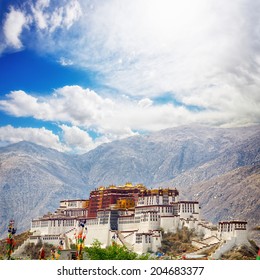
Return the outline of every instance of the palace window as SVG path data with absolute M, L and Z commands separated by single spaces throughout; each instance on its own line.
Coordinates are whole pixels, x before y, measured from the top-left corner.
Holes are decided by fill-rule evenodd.
M 39 226 L 44 227 L 48 227 L 48 221 L 41 221 L 41 225 Z
M 145 243 L 150 243 L 150 235 L 145 235 Z
M 142 235 L 138 234 L 136 236 L 136 243 L 142 243 Z

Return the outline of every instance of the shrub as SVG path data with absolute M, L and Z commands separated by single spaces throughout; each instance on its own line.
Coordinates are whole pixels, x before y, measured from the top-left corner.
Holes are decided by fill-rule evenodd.
M 195 249 L 191 244 L 192 239 L 195 235 L 193 230 L 189 230 L 189 229 L 185 227 L 180 230 L 179 228 L 176 233 L 168 233 L 163 235 L 162 241 L 162 245 L 160 249 L 160 251 L 161 251 L 166 254 L 176 256 L 174 255 L 179 255 L 185 252 L 190 252 L 194 250 Z
M 137 253 L 130 251 L 124 246 L 119 245 L 115 243 L 105 248 L 101 248 L 102 243 L 97 240 L 95 240 L 91 245 L 91 247 L 88 247 L 84 248 L 85 255 L 84 253 L 83 255 L 83 259 L 98 260 L 140 260 L 149 259 L 150 254 L 147 254 L 139 256 Z
M 29 243 L 31 244 L 26 245 L 25 250 L 23 254 L 23 257 L 28 258 L 32 260 L 36 260 L 39 259 L 39 251 L 44 244 L 45 256 L 46 259 L 51 258 L 51 251 L 54 247 L 53 245 L 46 243 L 43 244 L 40 240 L 36 245 L 33 243 Z

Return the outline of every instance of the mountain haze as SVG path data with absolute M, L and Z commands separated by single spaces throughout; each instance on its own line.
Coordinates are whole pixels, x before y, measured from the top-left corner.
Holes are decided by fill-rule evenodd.
M 216 128 L 200 126 L 185 126 L 164 130 L 146 135 L 136 136 L 102 145 L 83 155 L 74 156 L 65 154 L 27 142 L 21 142 L 0 149 L 0 235 L 5 232 L 8 219 L 12 217 L 18 221 L 18 227 L 24 230 L 29 227 L 30 220 L 58 207 L 59 200 L 74 198 L 87 198 L 90 190 L 101 185 L 107 186 L 111 184 L 121 185 L 128 181 L 135 183 L 144 183 L 147 187 L 176 186 L 181 192 L 181 198 L 196 199 L 202 204 L 202 214 L 208 219 L 215 222 L 220 219 L 233 218 L 245 218 L 253 225 L 259 223 L 259 217 L 255 211 L 259 211 L 260 189 L 259 183 L 260 157 L 260 126 L 256 126 L 236 128 Z

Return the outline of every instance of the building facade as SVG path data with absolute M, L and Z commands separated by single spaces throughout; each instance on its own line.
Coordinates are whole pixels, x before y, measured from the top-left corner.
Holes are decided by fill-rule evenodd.
M 104 247 L 116 242 L 139 254 L 149 252 L 156 252 L 161 246 L 162 236 L 162 232 L 175 232 L 179 229 L 186 227 L 193 230 L 198 234 L 204 237 L 206 246 L 208 242 L 215 243 L 223 240 L 227 241 L 236 238 L 236 242 L 244 243 L 247 238 L 246 222 L 240 221 L 220 222 L 217 227 L 201 219 L 199 203 L 195 201 L 187 201 L 179 200 L 179 191 L 175 188 L 166 188 L 148 189 L 142 185 L 133 185 L 129 183 L 123 186 L 117 186 L 101 187 L 91 192 L 88 200 L 64 200 L 60 202 L 60 206 L 54 213 L 50 213 L 40 218 L 32 220 L 31 227 L 33 234 L 30 238 L 32 242 L 36 242 L 40 240 L 56 245 L 63 239 L 64 249 L 68 249 L 75 241 L 79 224 L 84 224 L 85 246 L 90 246 L 95 240 L 99 240 Z M 203 242 L 194 242 L 200 247 Z

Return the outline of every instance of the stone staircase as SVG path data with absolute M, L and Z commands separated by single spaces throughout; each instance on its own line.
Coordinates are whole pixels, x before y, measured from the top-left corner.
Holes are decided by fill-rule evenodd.
M 195 254 L 200 254 L 204 252 L 205 250 L 210 249 L 219 244 L 221 243 L 219 242 L 215 242 L 217 243 L 214 243 L 206 245 L 203 247 L 193 252 Z
M 12 257 L 19 258 L 25 250 L 26 246 L 30 244 L 31 243 L 30 241 L 30 237 L 26 239 L 17 249 L 13 252 Z
M 200 257 L 204 255 L 205 256 L 204 252 L 209 249 L 213 248 L 214 246 L 219 245 L 221 241 L 216 236 L 213 236 L 206 238 L 200 241 L 198 240 L 194 240 L 192 241 L 196 244 L 192 244 L 192 245 L 197 247 L 198 249 L 197 250 L 193 252 L 188 254 L 191 259 L 193 255 L 194 259 L 195 258 L 199 256 L 201 256 Z
M 133 249 L 133 245 L 128 242 L 125 241 L 125 238 L 123 234 L 119 231 L 115 232 L 117 233 L 118 238 L 122 244 L 123 245 L 127 248 L 127 249 L 132 251 Z M 132 234 L 127 235 L 129 236 Z
M 23 253 L 27 245 L 31 243 L 36 243 L 31 240 L 34 236 L 36 236 L 38 237 L 40 233 L 35 231 L 32 236 L 31 236 L 24 241 L 13 253 L 12 256 L 16 258 L 19 258 Z M 67 234 L 76 229 L 74 227 L 69 230 L 61 234 L 60 236 L 63 236 L 65 242 L 64 243 L 64 249 L 70 249 L 70 244 L 69 240 L 67 236 Z
M 70 244 L 71 246 L 70 241 L 68 237 L 68 234 L 77 228 L 74 227 L 69 230 L 61 234 L 62 237 L 63 235 L 64 239 L 64 249 L 70 249 Z
M 232 237 L 231 239 L 225 240 L 221 242 L 219 247 L 209 256 L 209 259 L 218 259 L 222 256 L 221 255 L 227 252 L 233 248 L 235 246 L 236 242 L 236 237 Z

